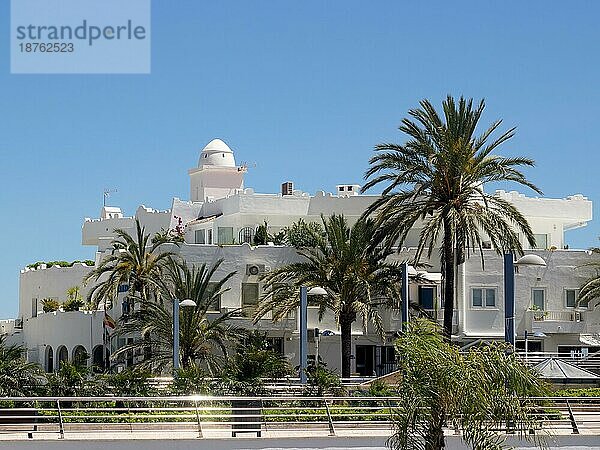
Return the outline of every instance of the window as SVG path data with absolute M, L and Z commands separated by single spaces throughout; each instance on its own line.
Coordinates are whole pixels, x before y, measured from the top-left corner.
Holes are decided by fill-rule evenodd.
M 213 244 L 213 236 L 212 238 L 213 231 L 212 229 L 208 229 L 207 232 L 207 236 L 206 243 L 209 244 Z
M 353 191 L 353 186 L 348 186 L 347 189 L 349 191 Z
M 242 306 L 244 309 L 242 314 L 246 317 L 252 317 L 258 305 L 259 295 L 259 283 L 242 283 Z
M 472 307 L 477 308 L 496 308 L 496 288 L 480 287 L 472 288 Z
M 195 233 L 195 244 L 205 244 L 205 230 L 203 229 L 199 230 L 196 230 Z
M 217 294 L 214 298 L 209 307 L 207 311 L 212 312 L 220 312 L 221 308 L 221 294 Z M 208 290 L 207 294 L 212 296 L 214 292 L 217 287 L 218 283 L 212 282 L 208 284 Z
M 533 289 L 532 292 L 532 300 L 534 309 L 543 310 L 541 311 L 545 310 L 545 290 L 543 289 Z
M 574 308 L 576 307 L 587 308 L 589 302 L 578 302 L 579 290 L 577 289 L 565 289 L 565 304 L 567 308 Z
M 341 193 L 342 192 L 344 191 L 344 187 L 343 186 L 339 186 L 338 189 Z
M 547 240 L 548 236 L 547 234 L 534 234 L 535 244 L 534 248 L 537 249 L 546 249 L 548 248 L 548 244 Z
M 36 298 L 32 298 L 31 303 L 32 313 L 32 317 L 37 317 L 38 313 L 38 299 Z
M 125 316 L 129 315 L 131 312 L 131 304 L 129 298 L 124 298 L 121 305 L 122 307 L 122 315 Z
M 234 243 L 233 232 L 233 227 L 218 227 L 218 244 L 232 244 Z
M 435 309 L 435 286 L 419 286 L 418 291 L 419 305 L 425 309 L 431 310 Z
M 577 305 L 577 291 L 574 289 L 565 289 L 565 303 L 567 308 L 575 308 Z
M 253 245 L 255 232 L 253 227 L 245 227 L 239 230 L 239 238 L 238 240 L 240 244 L 246 243 L 251 244 Z
M 267 343 L 269 350 L 273 351 L 279 355 L 284 355 L 284 341 L 282 337 L 267 337 Z

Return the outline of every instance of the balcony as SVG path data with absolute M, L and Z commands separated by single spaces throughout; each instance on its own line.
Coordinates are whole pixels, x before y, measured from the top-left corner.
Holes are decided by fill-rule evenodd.
M 401 310 L 396 308 L 390 310 L 386 310 L 382 315 L 384 320 L 384 327 L 389 331 L 399 330 L 402 319 Z M 427 318 L 431 319 L 437 322 L 438 324 L 443 325 L 444 319 L 444 309 L 432 310 L 426 309 L 423 311 L 427 314 Z M 453 313 L 453 332 L 454 334 L 458 332 L 459 316 L 459 311 L 455 309 Z M 412 311 L 410 311 L 411 318 L 417 315 Z
M 585 331 L 586 327 L 585 316 L 585 312 L 572 310 L 530 310 L 526 312 L 526 325 L 528 329 L 548 333 L 581 333 Z

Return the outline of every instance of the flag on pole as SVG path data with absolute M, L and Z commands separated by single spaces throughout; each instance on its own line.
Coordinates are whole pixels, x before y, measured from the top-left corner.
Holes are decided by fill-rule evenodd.
M 116 324 L 113 318 L 105 312 L 103 321 L 103 325 L 106 327 L 113 329 L 115 329 L 116 325 Z

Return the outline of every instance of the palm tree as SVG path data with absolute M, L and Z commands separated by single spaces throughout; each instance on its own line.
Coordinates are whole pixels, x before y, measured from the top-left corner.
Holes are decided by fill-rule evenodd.
M 484 183 L 511 182 L 526 186 L 541 194 L 539 189 L 528 180 L 519 168 L 535 165 L 532 159 L 520 157 L 502 157 L 491 153 L 499 146 L 514 136 L 514 127 L 492 140 L 491 135 L 501 126 L 501 120 L 496 121 L 480 135 L 475 134 L 485 105 L 483 100 L 475 108 L 472 99 L 466 100 L 461 97 L 457 104 L 450 95 L 442 104 L 444 116 L 440 116 L 428 100 L 420 101 L 421 108 L 408 111 L 410 118 L 404 118 L 398 130 L 408 135 L 408 141 L 403 145 L 388 143 L 377 145 L 365 177 L 368 181 L 363 188 L 363 192 L 377 185 L 385 185 L 382 195 L 368 209 L 366 214 L 374 214 L 379 229 L 375 240 L 382 239 L 390 246 L 401 245 L 412 228 L 421 229 L 415 260 L 419 260 L 425 251 L 428 259 L 439 245 L 444 292 L 444 332 L 447 339 L 451 337 L 455 286 L 454 269 L 463 262 L 470 249 L 479 252 L 483 265 L 483 243 L 487 237 L 498 254 L 508 251 L 523 254 L 518 233 L 522 233 L 531 246 L 535 244 L 534 235 L 526 219 L 511 203 L 497 196 L 484 192 Z
M 504 449 L 502 435 L 497 432 L 510 423 L 511 430 L 527 440 L 535 439 L 537 444 L 543 444 L 538 433 L 530 435 L 529 430 L 540 428 L 540 414 L 532 407 L 534 401 L 528 398 L 546 396 L 549 392 L 548 387 L 503 343 L 473 347 L 463 353 L 456 347 L 444 341 L 437 324 L 421 319 L 408 323 L 407 331 L 396 341 L 397 352 L 403 357 L 398 361 L 402 375 L 397 391 L 399 400 L 392 412 L 395 428 L 395 432 L 388 442 L 393 450 L 442 450 L 445 446 L 444 427 L 451 425 L 460 431 L 461 440 L 471 449 Z
M 392 252 L 381 247 L 371 248 L 371 240 L 376 227 L 372 219 L 360 220 L 350 227 L 343 215 L 333 215 L 328 218 L 322 218 L 324 235 L 313 230 L 313 239 L 317 246 L 296 249 L 303 261 L 277 268 L 264 276 L 263 280 L 266 285 L 265 294 L 258 307 L 254 317 L 255 323 L 268 312 L 272 312 L 272 321 L 283 320 L 288 314 L 299 306 L 298 288 L 302 286 L 325 288 L 327 295 L 317 297 L 315 301 L 319 308 L 320 319 L 328 311 L 332 311 L 341 330 L 342 360 L 342 377 L 350 377 L 351 350 L 351 328 L 353 323 L 360 318 L 365 329 L 371 323 L 382 338 L 385 332 L 380 314 L 380 307 L 389 305 L 400 296 L 399 280 L 402 274 L 398 264 L 385 261 Z
M 119 287 L 123 285 L 129 285 L 128 293 L 131 298 L 137 297 L 143 300 L 150 300 L 152 292 L 157 289 L 157 283 L 163 272 L 166 263 L 175 253 L 161 249 L 162 244 L 171 243 L 178 245 L 178 240 L 165 233 L 155 235 L 152 239 L 145 231 L 137 218 L 135 222 L 136 228 L 135 236 L 131 235 L 127 230 L 115 229 L 116 238 L 111 242 L 112 250 L 111 254 L 104 258 L 97 267 L 86 276 L 84 280 L 86 284 L 91 282 L 95 283 L 88 293 L 88 302 L 97 307 L 99 303 L 103 303 L 106 309 L 110 308 L 113 300 L 117 297 Z
M 34 363 L 27 363 L 25 356 L 27 351 L 24 347 L 16 345 L 6 345 L 5 336 L 0 336 L 0 396 L 18 396 L 37 395 L 36 391 L 39 387 L 43 379 L 42 370 L 40 366 Z
M 140 307 L 126 317 L 120 319 L 116 332 L 116 336 L 135 335 L 141 338 L 121 348 L 113 354 L 114 358 L 132 353 L 145 356 L 140 365 L 160 372 L 172 364 L 173 334 L 173 301 L 192 299 L 197 307 L 180 309 L 180 327 L 179 331 L 180 355 L 183 369 L 188 369 L 194 364 L 204 364 L 211 374 L 215 374 L 223 364 L 228 352 L 228 343 L 237 340 L 241 335 L 241 330 L 228 323 L 232 318 L 239 314 L 239 310 L 233 310 L 223 313 L 219 312 L 216 318 L 209 318 L 209 312 L 214 311 L 221 295 L 228 290 L 225 285 L 236 272 L 231 272 L 219 280 L 215 280 L 215 274 L 223 260 L 218 261 L 210 267 L 205 264 L 199 267 L 190 267 L 184 262 L 179 263 L 170 259 L 165 266 L 164 277 L 159 286 L 158 300 L 138 299 Z
M 598 259 L 600 252 L 599 248 L 591 248 L 591 255 L 594 255 L 594 260 L 581 265 L 580 268 L 586 268 L 591 272 L 596 274 L 592 276 L 580 287 L 577 302 L 577 307 L 587 307 L 591 301 L 600 298 L 600 262 Z M 600 303 L 597 303 L 592 306 L 597 307 Z
M 256 396 L 266 393 L 264 379 L 280 379 L 291 374 L 292 370 L 287 358 L 271 348 L 267 339 L 267 333 L 256 330 L 245 330 L 244 335 L 236 347 L 236 351 L 228 360 L 225 368 L 222 372 L 221 389 L 225 392 L 233 392 L 237 395 Z

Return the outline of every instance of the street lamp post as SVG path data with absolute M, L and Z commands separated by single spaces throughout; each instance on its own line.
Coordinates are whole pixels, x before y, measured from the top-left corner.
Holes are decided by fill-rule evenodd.
M 179 348 L 179 311 L 180 307 L 186 308 L 187 307 L 196 307 L 197 305 L 194 301 L 190 299 L 186 299 L 180 302 L 178 299 L 173 299 L 173 376 L 176 377 L 180 365 Z
M 307 380 L 307 366 L 308 332 L 307 328 L 308 296 L 319 295 L 327 295 L 327 292 L 322 287 L 314 287 L 309 289 L 305 286 L 300 286 L 300 299 L 299 330 L 300 334 L 299 353 L 300 364 L 299 370 L 300 380 L 301 384 L 306 384 Z
M 540 256 L 533 254 L 524 255 L 515 262 L 512 252 L 504 255 L 504 282 L 505 308 L 505 341 L 514 347 L 515 341 L 515 325 L 514 321 L 515 305 L 515 267 L 524 266 L 546 266 L 546 262 Z
M 401 282 L 401 321 L 401 331 L 406 331 L 405 328 L 408 324 L 409 318 L 409 301 L 408 264 L 409 263 L 405 262 L 401 264 L 402 275 Z

